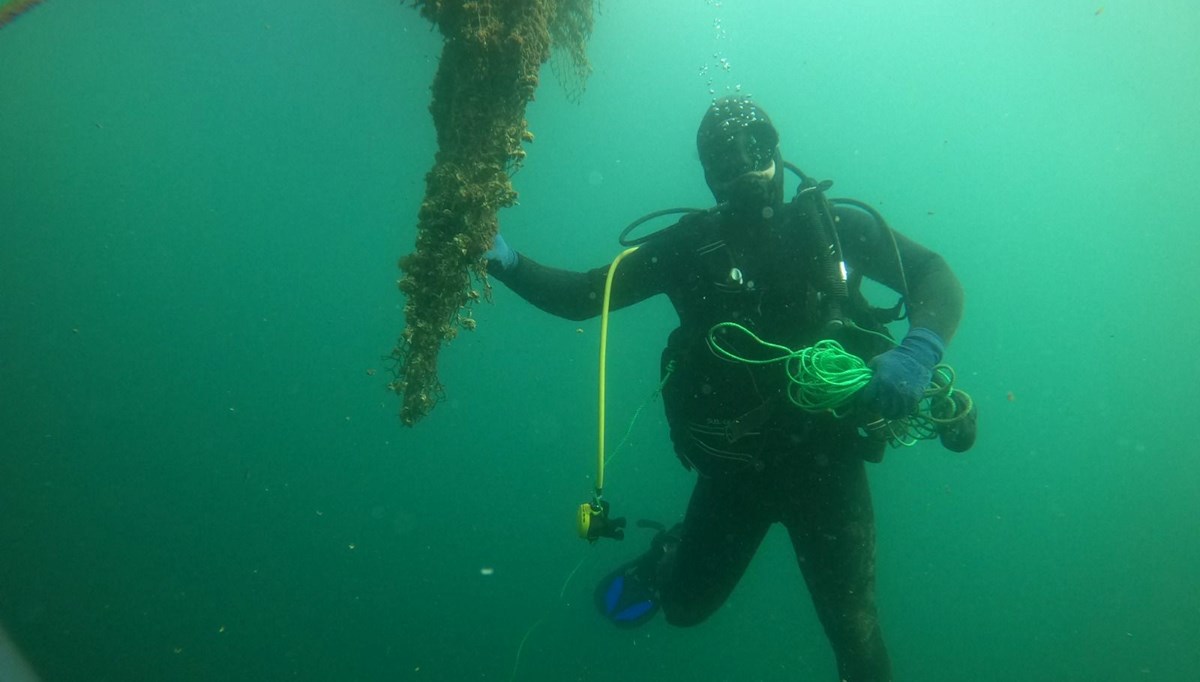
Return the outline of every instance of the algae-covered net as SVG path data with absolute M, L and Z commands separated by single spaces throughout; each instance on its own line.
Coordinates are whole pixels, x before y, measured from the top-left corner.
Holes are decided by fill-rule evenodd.
M 572 62 L 576 87 L 567 89 L 578 93 L 588 72 L 584 46 L 593 22 L 593 0 L 415 0 L 415 7 L 438 27 L 444 38 L 442 54 L 432 87 L 431 112 L 439 145 L 433 167 L 426 176 L 426 192 L 419 210 L 415 251 L 399 260 L 403 275 L 398 284 L 405 297 L 406 325 L 392 354 L 396 366 L 390 388 L 402 396 L 401 421 L 410 426 L 429 413 L 444 394 L 436 372 L 440 345 L 454 338 L 460 329 L 475 329 L 470 306 L 489 293 L 484 256 L 496 237 L 498 210 L 512 205 L 517 197 L 509 178 L 525 157 L 522 143 L 532 141 L 524 113 L 538 86 L 540 66 L 550 57 L 552 46 Z
M 0 28 L 12 21 L 19 15 L 33 6 L 42 1 L 40 0 L 0 0 Z

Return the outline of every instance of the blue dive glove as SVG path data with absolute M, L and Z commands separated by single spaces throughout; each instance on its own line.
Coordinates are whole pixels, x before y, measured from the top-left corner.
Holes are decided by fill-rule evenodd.
M 896 419 L 910 415 L 916 411 L 925 389 L 929 385 L 934 367 L 939 363 L 944 353 L 945 343 L 937 333 L 925 328 L 913 328 L 898 346 L 873 358 L 868 364 L 874 372 L 872 379 L 859 393 L 859 406 L 888 419 Z
M 493 247 L 484 253 L 484 258 L 488 260 L 490 265 L 494 263 L 501 271 L 506 271 L 511 269 L 517 265 L 519 259 L 518 254 L 515 250 L 509 247 L 501 235 L 497 233 L 494 240 Z

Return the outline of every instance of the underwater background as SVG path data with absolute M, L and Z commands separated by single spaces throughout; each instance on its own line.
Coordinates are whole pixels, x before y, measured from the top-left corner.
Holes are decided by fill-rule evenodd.
M 834 680 L 836 670 L 782 528 L 773 529 L 729 603 L 699 628 L 611 629 L 592 609 L 592 585 L 616 564 L 644 550 L 650 531 L 591 546 L 574 536 L 574 511 L 592 492 L 598 323 L 547 317 L 500 285 L 439 361 L 447 399 L 416 428 L 401 427 L 385 358 L 404 324 L 396 258 L 412 249 L 418 210 L 436 144 L 427 108 L 441 37 L 413 8 L 392 0 L 211 0 L 207 2 L 47 0 L 0 31 L 0 621 L 44 680 Z M 514 182 L 521 204 L 499 215 L 508 242 L 541 262 L 581 270 L 610 261 L 622 226 L 656 208 L 711 205 L 693 145 L 696 125 L 714 94 L 749 93 L 773 116 L 786 157 L 845 196 L 872 202 L 897 229 L 944 254 L 965 285 L 968 311 L 946 358 L 981 409 L 979 442 L 963 456 L 931 443 L 894 451 L 870 469 L 878 527 L 878 602 L 897 681 L 1200 680 L 1200 416 L 1200 216 L 1200 7 L 1190 2 L 875 2 L 606 0 L 588 49 L 594 71 L 578 104 L 547 68 L 527 118 L 536 137 Z M 659 403 L 650 401 L 606 474 L 614 514 L 672 522 L 682 515 L 693 479 L 673 457 Z M 662 297 L 614 314 L 609 343 L 609 443 L 615 445 L 657 385 L 659 352 L 676 318 Z

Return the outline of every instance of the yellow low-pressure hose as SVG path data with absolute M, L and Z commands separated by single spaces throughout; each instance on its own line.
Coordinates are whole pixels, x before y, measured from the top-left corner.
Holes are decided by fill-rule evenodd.
M 602 303 L 599 354 L 599 385 L 598 400 L 599 405 L 598 424 L 598 444 L 597 473 L 595 485 L 595 495 L 597 499 L 601 497 L 604 485 L 606 401 L 606 360 L 608 323 L 612 284 L 615 271 L 622 260 L 639 248 L 635 246 L 627 249 L 618 254 L 609 268 L 606 278 Z

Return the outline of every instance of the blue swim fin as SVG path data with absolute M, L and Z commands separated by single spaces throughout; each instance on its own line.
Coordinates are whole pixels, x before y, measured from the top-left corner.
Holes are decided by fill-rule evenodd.
M 647 577 L 653 574 L 656 566 L 647 564 L 647 556 L 643 556 L 618 568 L 603 579 L 598 585 L 594 594 L 597 608 L 604 617 L 619 628 L 635 628 L 653 619 L 660 609 L 658 592 Z

